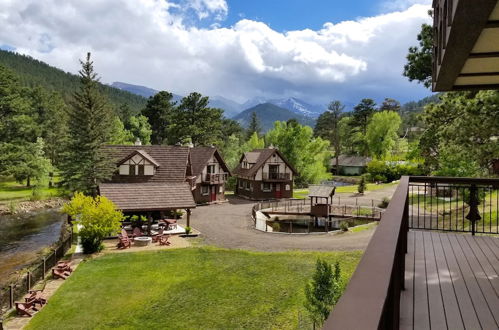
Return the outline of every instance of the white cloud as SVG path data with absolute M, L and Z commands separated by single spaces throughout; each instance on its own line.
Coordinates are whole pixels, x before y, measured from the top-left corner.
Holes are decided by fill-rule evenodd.
M 416 88 L 400 75 L 408 47 L 416 42 L 416 35 L 422 23 L 427 21 L 427 6 L 417 4 L 396 12 L 334 24 L 326 23 L 318 32 L 308 29 L 283 33 L 273 30 L 265 23 L 243 19 L 230 28 L 220 27 L 220 21 L 227 15 L 229 8 L 225 0 L 185 0 L 175 4 L 162 0 L 132 0 L 116 1 L 104 0 L 72 1 L 47 0 L 43 1 L 29 0 L 24 1 L 4 0 L 0 3 L 0 43 L 15 47 L 18 52 L 25 53 L 68 71 L 78 71 L 78 60 L 88 51 L 92 52 L 97 70 L 105 82 L 122 81 L 183 93 L 198 91 L 210 95 L 220 95 L 241 101 L 253 96 L 299 96 L 311 101 L 324 102 L 333 98 L 354 102 L 363 97 L 381 98 L 387 96 L 403 99 L 416 99 L 427 92 L 422 88 Z M 208 28 L 199 28 L 186 21 L 186 9 L 195 11 L 198 19 L 212 19 L 214 23 Z M 412 0 L 399 1 L 406 3 Z

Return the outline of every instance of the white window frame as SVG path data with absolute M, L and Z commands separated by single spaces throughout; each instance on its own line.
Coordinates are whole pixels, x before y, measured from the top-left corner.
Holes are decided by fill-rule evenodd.
M 265 192 L 272 192 L 272 184 L 270 183 L 262 183 L 262 191 Z M 266 185 L 268 185 L 268 188 L 265 188 Z
M 204 197 L 205 196 L 209 195 L 210 191 L 209 187 L 210 189 L 210 187 L 206 185 L 202 185 L 201 188 L 201 193 Z M 206 189 L 206 193 L 205 191 Z

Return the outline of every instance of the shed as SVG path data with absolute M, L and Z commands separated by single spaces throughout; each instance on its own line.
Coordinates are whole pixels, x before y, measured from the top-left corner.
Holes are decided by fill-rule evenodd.
M 363 174 L 366 170 L 367 165 L 372 159 L 369 157 L 362 156 L 358 156 L 340 155 L 338 161 L 339 168 L 336 170 L 336 159 L 333 157 L 331 160 L 331 167 L 335 174 L 344 175 L 359 175 Z

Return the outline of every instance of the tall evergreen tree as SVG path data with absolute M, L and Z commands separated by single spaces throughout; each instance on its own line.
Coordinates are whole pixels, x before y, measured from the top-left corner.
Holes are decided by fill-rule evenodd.
M 209 107 L 209 98 L 198 93 L 194 92 L 182 99 L 181 103 L 178 107 L 175 119 L 175 124 L 172 128 L 177 142 L 182 142 L 190 138 L 194 145 L 205 145 L 218 144 L 223 134 L 222 129 L 223 110 Z
M 148 120 L 152 130 L 151 139 L 152 144 L 174 144 L 180 141 L 174 141 L 175 138 L 171 136 L 172 128 L 174 121 L 175 110 L 176 103 L 173 99 L 173 94 L 166 91 L 161 91 L 148 99 L 145 109 L 142 110 L 142 113 Z
M 314 129 L 314 134 L 317 136 L 330 141 L 334 149 L 335 153 L 335 162 L 336 168 L 338 168 L 339 160 L 339 156 L 341 152 L 341 145 L 339 127 L 339 123 L 342 117 L 343 111 L 345 107 L 340 101 L 336 100 L 330 103 L 327 110 L 322 114 L 318 117 L 317 123 Z
M 111 108 L 98 90 L 98 77 L 94 71 L 93 64 L 88 53 L 85 61 L 80 61 L 82 68 L 79 72 L 80 78 L 80 88 L 74 93 L 72 102 L 68 112 L 68 137 L 65 148 L 64 161 L 61 167 L 62 171 L 63 184 L 71 191 L 78 191 L 88 194 L 96 194 L 99 183 L 111 176 L 114 170 L 114 163 L 103 153 L 102 146 L 109 141 L 113 124 L 113 113 Z
M 257 115 L 256 112 L 252 112 L 249 125 L 248 124 L 247 134 L 246 136 L 248 140 L 255 132 L 259 137 L 261 133 L 261 125 Z

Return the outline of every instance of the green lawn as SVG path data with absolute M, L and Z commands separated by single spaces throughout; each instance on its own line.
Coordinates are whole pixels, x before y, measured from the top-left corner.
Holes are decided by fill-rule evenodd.
M 153 252 L 110 254 L 83 263 L 55 294 L 44 308 L 29 322 L 28 329 L 156 329 L 160 328 L 181 329 L 232 329 L 237 328 L 260 329 L 282 329 L 311 328 L 304 306 L 304 285 L 311 278 L 317 257 L 321 257 L 330 262 L 340 260 L 345 280 L 351 276 L 361 256 L 361 252 L 300 252 L 266 253 L 205 247 Z
M 366 184 L 366 191 L 373 191 L 382 189 L 394 186 L 398 184 L 399 183 L 387 183 L 381 184 L 370 183 Z M 356 185 L 350 185 L 346 186 L 341 186 L 336 188 L 335 192 L 338 193 L 356 193 L 359 191 L 357 190 L 358 186 Z M 293 198 L 307 198 L 309 191 L 308 189 L 295 189 L 293 192 Z
M 32 187 L 26 187 L 26 185 L 20 184 L 16 182 L 10 178 L 0 177 L 0 204 L 5 204 L 12 201 L 16 202 L 30 200 L 32 196 Z M 52 197 L 59 196 L 60 192 L 58 188 L 51 188 L 45 187 L 41 189 L 41 194 L 40 199 L 46 199 Z

